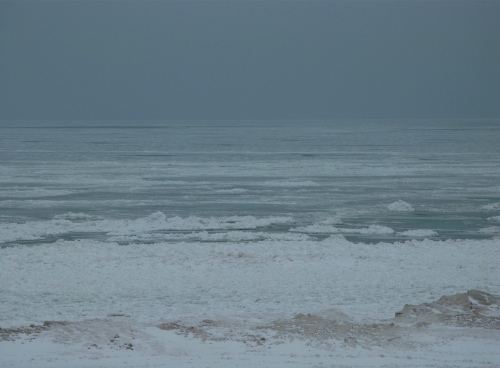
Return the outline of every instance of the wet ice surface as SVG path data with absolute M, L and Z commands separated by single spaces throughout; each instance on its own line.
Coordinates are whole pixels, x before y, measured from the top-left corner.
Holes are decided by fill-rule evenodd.
M 499 361 L 496 303 L 482 309 L 466 304 L 458 297 L 455 307 L 428 306 L 443 296 L 474 290 L 500 295 L 499 254 L 500 177 L 499 126 L 496 122 L 177 122 L 137 123 L 12 125 L 2 121 L 0 140 L 0 330 L 6 338 L 0 345 L 0 367 L 81 367 L 208 366 L 411 366 L 497 366 Z M 408 303 L 410 312 L 394 317 Z

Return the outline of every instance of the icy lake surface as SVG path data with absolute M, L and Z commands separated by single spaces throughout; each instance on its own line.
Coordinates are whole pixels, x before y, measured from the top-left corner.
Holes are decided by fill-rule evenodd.
M 258 232 L 261 238 L 300 234 L 320 238 L 339 232 L 355 242 L 400 241 L 410 238 L 454 239 L 491 238 L 500 234 L 499 222 L 494 220 L 500 209 L 500 125 L 495 122 L 417 121 L 201 121 L 197 122 L 73 122 L 1 123 L 0 148 L 0 247 L 22 244 L 40 245 L 63 239 L 95 238 L 125 243 L 191 240 L 204 241 L 226 238 L 233 240 L 255 238 L 250 232 Z
M 296 328 L 278 320 L 299 316 L 300 323 L 321 325 L 322 317 L 337 323 L 341 312 L 353 323 L 390 318 L 407 303 L 416 305 L 473 289 L 497 295 L 500 291 L 500 123 L 491 121 L 224 121 L 114 122 L 4 122 L 0 124 L 0 335 L 15 340 L 10 328 L 61 328 L 70 322 L 84 331 L 78 343 L 93 349 L 96 324 L 109 328 L 139 328 L 144 335 L 153 326 L 165 326 L 144 338 L 143 343 L 168 332 L 175 346 L 186 346 L 173 331 L 205 337 L 220 334 L 237 345 L 247 329 L 270 324 Z M 499 337 L 481 335 L 492 348 L 486 352 L 478 350 L 473 366 L 487 366 L 500 357 L 491 353 Z M 20 355 L 12 353 L 0 366 L 38 366 L 18 359 Z M 163 352 L 158 356 L 176 356 L 178 366 L 195 366 L 177 355 Z M 347 331 L 339 341 L 354 349 Z M 114 358 L 104 366 L 123 366 Z M 447 351 L 457 353 L 462 348 L 456 344 Z M 417 355 L 423 357 L 430 350 L 423 347 Z M 144 358 L 130 366 L 146 366 Z M 358 366 L 346 356 L 346 366 Z M 186 356 L 198 350 L 196 343 Z M 214 366 L 222 366 L 214 354 Z M 265 365 L 265 359 L 249 361 Z M 48 359 L 45 366 L 58 366 Z M 415 340 L 404 346 L 411 350 Z M 200 330 L 188 330 L 190 323 Z M 443 355 L 435 348 L 436 359 Z M 277 366 L 284 362 L 276 355 Z M 252 349 L 264 346 L 258 341 Z M 91 355 L 82 355 L 90 363 Z

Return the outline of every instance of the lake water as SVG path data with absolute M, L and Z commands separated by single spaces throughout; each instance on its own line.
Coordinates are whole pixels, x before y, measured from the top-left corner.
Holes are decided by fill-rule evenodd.
M 252 241 L 266 239 L 322 239 L 333 235 L 342 236 L 353 242 L 391 242 L 427 238 L 435 240 L 493 238 L 500 234 L 500 124 L 494 121 L 186 121 L 122 122 L 0 122 L 0 246 L 40 245 L 60 240 L 91 239 L 122 244 L 172 242 Z

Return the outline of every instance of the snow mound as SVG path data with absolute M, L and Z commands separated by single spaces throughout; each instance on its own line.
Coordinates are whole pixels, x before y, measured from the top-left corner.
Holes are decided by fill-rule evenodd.
M 470 290 L 465 293 L 461 293 L 442 297 L 436 301 L 417 305 L 405 305 L 401 311 L 395 313 L 395 318 L 412 324 L 418 326 L 424 326 L 433 323 L 438 323 L 460 327 L 478 327 L 488 329 L 500 330 L 500 297 L 483 291 L 474 290 Z
M 413 206 L 406 202 L 401 200 L 399 200 L 397 201 L 392 203 L 387 206 L 387 209 L 391 211 L 400 212 L 412 212 L 415 210 Z
M 259 347 L 271 349 L 296 339 L 306 342 L 306 346 L 319 348 L 329 351 L 338 351 L 342 348 L 361 346 L 369 350 L 376 347 L 412 351 L 416 348 L 435 347 L 432 340 L 443 341 L 444 336 L 452 341 L 456 338 L 456 328 L 463 334 L 471 334 L 475 336 L 481 332 L 486 336 L 490 336 L 489 331 L 494 333 L 500 329 L 500 297 L 483 291 L 470 290 L 465 293 L 444 296 L 434 302 L 415 305 L 407 305 L 392 318 L 384 320 L 358 321 L 333 307 L 317 314 L 299 313 L 291 317 L 283 318 L 267 322 L 256 320 L 241 320 L 230 318 L 215 318 L 203 317 L 185 320 L 160 321 L 146 326 L 131 318 L 121 315 L 112 315 L 105 319 L 93 319 L 73 322 L 69 321 L 46 321 L 41 324 L 32 324 L 28 327 L 19 326 L 7 328 L 0 328 L 0 342 L 7 342 L 23 341 L 23 336 L 30 336 L 30 341 L 46 336 L 62 345 L 70 344 L 83 346 L 87 350 L 106 348 L 115 351 L 137 350 L 147 354 L 149 349 L 144 349 L 145 345 L 160 346 L 169 342 L 165 340 L 166 334 L 174 334 L 183 339 L 179 344 L 183 346 L 194 339 L 206 342 L 235 342 L 244 344 L 252 349 Z M 431 325 L 452 328 L 447 330 L 424 329 Z M 152 335 L 148 332 L 153 325 L 157 332 Z M 422 339 L 422 333 L 426 333 L 428 338 Z M 437 330 L 437 337 L 433 337 L 432 332 Z M 164 348 L 156 352 L 165 354 Z

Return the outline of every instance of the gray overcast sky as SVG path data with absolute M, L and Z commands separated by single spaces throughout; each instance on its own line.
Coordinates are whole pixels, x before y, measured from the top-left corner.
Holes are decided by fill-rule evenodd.
M 0 120 L 89 119 L 266 119 L 397 118 L 500 118 L 500 1 L 170 1 L 17 1 L 0 1 Z

